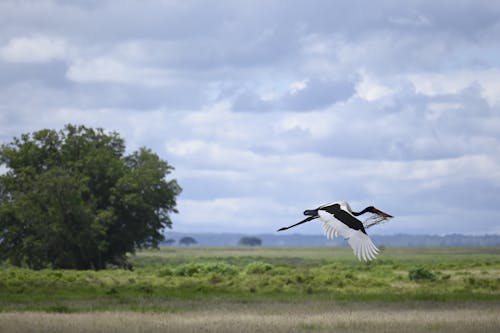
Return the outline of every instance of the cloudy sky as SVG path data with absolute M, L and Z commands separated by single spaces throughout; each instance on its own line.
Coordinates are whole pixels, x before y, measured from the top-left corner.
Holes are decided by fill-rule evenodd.
M 100 1 L 0 0 L 0 142 L 7 143 L 15 136 L 43 128 L 61 129 L 67 122 L 118 131 L 131 151 L 147 145 L 176 168 L 173 175 L 184 189 L 178 201 L 180 213 L 174 216 L 174 231 L 272 233 L 279 227 L 297 222 L 303 210 L 336 200 L 348 200 L 356 210 L 371 204 L 396 216 L 390 223 L 373 228 L 373 233 L 500 234 L 500 2 L 488 0 L 452 1 L 188 1 L 138 1 L 132 0 Z M 320 234 L 321 228 L 312 222 L 294 230 L 299 233 Z

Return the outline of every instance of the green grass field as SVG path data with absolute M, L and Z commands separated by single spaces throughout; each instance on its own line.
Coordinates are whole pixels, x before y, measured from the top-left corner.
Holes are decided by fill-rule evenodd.
M 397 332 L 411 326 L 412 331 L 439 331 L 470 332 L 490 331 L 500 325 L 500 248 L 385 248 L 377 260 L 368 264 L 358 261 L 349 248 L 328 247 L 312 248 L 265 248 L 229 247 L 225 248 L 177 247 L 164 247 L 159 250 L 142 251 L 129 257 L 135 271 L 117 270 L 85 271 L 45 270 L 35 271 L 3 265 L 0 271 L 0 332 L 28 332 L 30 323 L 47 323 L 46 332 L 68 331 L 71 324 L 83 332 L 97 331 L 152 332 L 160 330 L 183 331 L 198 331 L 202 326 L 207 331 L 233 331 L 238 327 L 247 327 L 238 331 L 281 331 L 285 332 L 320 331 L 372 331 Z M 125 324 L 135 318 L 135 324 Z

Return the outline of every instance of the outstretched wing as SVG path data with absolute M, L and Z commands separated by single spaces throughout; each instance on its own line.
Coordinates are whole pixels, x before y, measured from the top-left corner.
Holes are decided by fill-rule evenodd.
M 353 233 L 351 237 L 347 239 L 349 244 L 353 250 L 354 254 L 358 257 L 359 260 L 363 260 L 367 261 L 374 260 L 379 251 L 377 247 L 373 243 L 368 235 L 357 230 Z
M 328 212 L 320 210 L 318 213 L 322 222 L 325 233 L 328 239 L 332 239 L 333 237 L 340 236 L 346 239 L 353 250 L 354 254 L 359 258 L 357 259 L 367 261 L 375 259 L 375 258 L 379 251 L 367 234 L 363 232 L 365 228 L 356 230 L 351 228 L 340 221 L 333 215 Z

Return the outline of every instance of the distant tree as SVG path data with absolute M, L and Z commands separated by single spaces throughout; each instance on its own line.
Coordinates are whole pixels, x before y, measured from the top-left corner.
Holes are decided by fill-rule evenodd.
M 239 245 L 246 246 L 260 246 L 262 243 L 261 239 L 256 237 L 241 237 L 239 241 Z
M 179 240 L 179 244 L 187 246 L 193 245 L 198 243 L 197 242 L 194 238 L 187 236 L 188 237 L 184 237 Z
M 175 239 L 166 239 L 163 243 L 168 246 L 172 245 L 176 242 Z
M 45 129 L 13 139 L 11 143 L 0 146 L 0 165 L 6 166 L 7 172 L 0 176 L 0 260 L 7 260 L 16 265 L 24 265 L 37 269 L 46 267 L 86 269 L 103 269 L 107 264 L 123 261 L 127 252 L 134 252 L 136 248 L 155 246 L 164 239 L 161 229 L 171 226 L 170 213 L 176 212 L 176 197 L 181 190 L 176 181 L 164 179 L 173 168 L 149 149 L 142 148 L 126 156 L 124 140 L 115 132 L 108 134 L 101 129 L 95 129 L 79 126 L 68 125 L 61 131 Z

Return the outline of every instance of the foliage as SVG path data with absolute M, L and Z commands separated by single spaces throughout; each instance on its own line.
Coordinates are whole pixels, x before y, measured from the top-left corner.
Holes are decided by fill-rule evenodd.
M 262 241 L 260 238 L 256 237 L 241 237 L 238 244 L 240 245 L 247 246 L 258 246 L 262 245 Z
M 148 302 L 153 307 L 159 303 L 170 300 L 196 300 L 200 299 L 227 300 L 239 302 L 255 300 L 308 301 L 377 301 L 381 302 L 430 300 L 435 301 L 498 301 L 500 294 L 500 248 L 467 249 L 458 254 L 454 250 L 430 249 L 401 249 L 387 248 L 383 258 L 367 265 L 353 258 L 351 248 L 243 248 L 161 247 L 160 250 L 142 250 L 129 258 L 135 265 L 135 271 L 117 270 L 86 271 L 42 269 L 38 271 L 4 265 L 0 270 L 0 312 L 6 309 L 17 309 L 53 311 L 71 311 L 81 309 L 102 309 L 113 310 L 118 306 L 123 309 L 138 309 Z M 433 272 L 435 280 L 411 280 L 407 273 L 416 267 Z
M 272 270 L 273 266 L 271 264 L 263 262 L 257 261 L 256 261 L 247 265 L 245 270 L 247 274 L 262 274 L 271 270 Z
M 436 275 L 429 270 L 424 267 L 418 267 L 411 269 L 408 274 L 410 280 L 415 281 L 432 281 L 436 280 Z
M 231 276 L 237 274 L 239 270 L 238 267 L 222 262 L 210 262 L 206 263 L 190 263 L 181 265 L 175 269 L 171 269 L 171 275 L 180 276 L 195 276 L 206 275 L 210 273 L 216 273 L 223 274 L 227 276 Z
M 7 173 L 0 176 L 0 260 L 8 260 L 15 265 L 24 265 L 37 269 L 48 267 L 60 268 L 101 269 L 108 263 L 122 260 L 126 252 L 133 252 L 136 247 L 156 246 L 163 238 L 161 229 L 172 226 L 169 214 L 176 211 L 176 197 L 181 191 L 175 180 L 166 181 L 165 177 L 173 168 L 148 149 L 142 148 L 126 156 L 124 140 L 115 132 L 107 134 L 101 129 L 95 129 L 79 126 L 68 125 L 61 132 L 45 129 L 13 139 L 11 143 L 2 145 L 0 149 L 0 163 L 7 167 Z
M 185 237 L 184 237 L 179 240 L 179 244 L 188 246 L 192 245 L 197 244 L 197 242 L 194 238 L 187 236 Z

